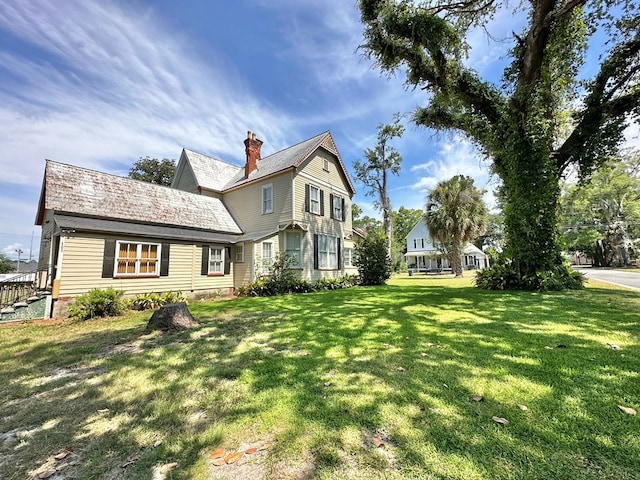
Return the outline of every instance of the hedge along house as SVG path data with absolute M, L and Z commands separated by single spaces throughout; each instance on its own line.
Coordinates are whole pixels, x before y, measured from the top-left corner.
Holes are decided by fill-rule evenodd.
M 271 265 L 279 252 L 287 252 L 300 278 L 312 280 L 355 273 L 352 261 L 353 242 L 351 204 L 354 188 L 330 133 L 326 132 L 264 158 L 260 156 L 262 142 L 249 131 L 245 143 L 246 164 L 237 166 L 186 149 L 182 151 L 171 188 L 47 160 L 36 222 L 42 229 L 39 269 L 47 272 L 42 287 L 51 290 L 51 316 L 64 316 L 69 300 L 92 289 L 113 287 L 124 291 L 127 296 L 153 292 L 181 291 L 195 298 L 216 294 L 231 295 L 235 289 L 269 273 Z

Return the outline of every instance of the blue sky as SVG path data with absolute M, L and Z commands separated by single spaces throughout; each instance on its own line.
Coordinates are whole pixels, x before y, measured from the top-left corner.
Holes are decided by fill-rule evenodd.
M 362 42 L 362 27 L 354 0 L 324 0 L 148 1 L 34 0 L 0 3 L 0 223 L 0 251 L 15 259 L 18 247 L 24 251 L 21 258 L 28 258 L 33 235 L 33 256 L 37 255 L 40 228 L 34 225 L 45 159 L 123 175 L 140 156 L 177 159 L 183 146 L 241 166 L 244 162 L 243 140 L 250 129 L 263 141 L 263 156 L 330 129 L 349 171 L 354 160 L 362 159 L 364 149 L 375 146 L 377 124 L 391 122 L 395 112 L 406 113 L 425 101 L 425 92 L 405 90 L 402 76 L 387 78 L 356 50 Z M 488 166 L 462 138 L 449 135 L 435 136 L 433 132 L 408 124 L 404 137 L 393 144 L 403 158 L 401 174 L 391 180 L 392 207 L 423 208 L 427 189 L 457 173 L 473 176 L 478 186 L 493 190 L 496 181 L 489 179 Z M 469 63 L 485 77 L 498 79 L 513 32 L 521 29 L 509 11 L 499 12 L 489 31 L 498 42 L 491 42 L 482 30 L 472 36 Z M 364 197 L 364 188 L 356 183 L 358 192 L 354 200 L 368 215 L 374 215 L 371 197 Z

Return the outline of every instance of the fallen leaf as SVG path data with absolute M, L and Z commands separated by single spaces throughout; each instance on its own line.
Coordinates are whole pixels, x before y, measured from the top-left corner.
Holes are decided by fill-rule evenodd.
M 613 349 L 618 349 L 620 348 L 619 345 L 610 343 L 606 343 L 606 345 Z
M 273 445 L 273 442 L 266 442 L 257 448 L 259 449 L 257 450 L 261 451 L 265 450 L 269 448 Z
M 324 385 L 326 387 L 328 387 L 332 385 L 332 383 L 330 382 L 325 382 Z
M 244 451 L 245 454 L 251 454 L 255 453 L 258 449 L 256 447 L 252 447 Z
M 622 406 L 623 405 L 618 405 L 618 408 L 623 412 L 627 414 L 635 416 L 637 414 L 636 410 L 630 407 Z
M 56 470 L 54 469 L 50 469 L 46 471 L 39 474 L 37 478 L 42 479 L 46 479 L 52 476 L 56 473 Z
M 374 436 L 373 438 L 373 442 L 376 448 L 386 445 L 385 444 L 378 436 Z
M 424 352 L 423 353 L 422 351 L 421 356 L 425 357 L 429 355 L 428 354 Z
M 522 404 L 517 404 L 518 408 L 522 411 L 527 411 L 529 410 L 527 406 Z
M 225 458 L 216 458 L 218 459 L 214 459 L 212 463 L 213 463 L 214 466 L 221 466 L 226 464 Z
M 479 395 L 476 395 L 471 398 L 474 402 L 482 402 L 484 399 L 484 397 Z
M 236 463 L 244 456 L 244 452 L 233 452 L 235 453 L 231 453 L 225 457 L 224 461 L 228 464 L 232 464 Z
M 227 450 L 221 447 L 218 447 L 212 452 L 209 458 L 212 459 L 220 458 L 225 456 L 227 452 L 225 451 Z
M 178 466 L 178 463 L 176 462 L 172 462 L 162 466 L 161 469 L 164 472 L 168 472 L 174 469 Z
M 401 366 L 397 367 L 397 370 L 400 372 L 404 372 L 405 370 L 405 368 Z
M 492 419 L 493 420 L 497 423 L 503 425 L 508 425 L 509 423 L 510 422 L 506 419 L 502 417 L 493 416 Z
M 71 453 L 71 452 L 65 449 L 65 450 L 60 451 L 58 454 L 54 455 L 54 459 L 58 460 L 62 460 L 63 459 Z
M 55 466 L 55 470 L 58 471 L 60 471 L 66 468 L 70 465 L 68 462 L 64 462 Z
M 153 445 L 154 448 L 156 448 L 162 444 L 164 442 L 161 440 L 156 440 Z
M 551 350 L 554 348 L 550 346 L 545 346 L 545 349 Z
M 428 347 L 433 347 L 436 345 L 433 343 L 428 343 L 428 345 L 427 343 Z
M 107 408 L 103 409 L 100 409 L 96 411 L 99 413 L 105 413 L 109 412 L 109 409 Z

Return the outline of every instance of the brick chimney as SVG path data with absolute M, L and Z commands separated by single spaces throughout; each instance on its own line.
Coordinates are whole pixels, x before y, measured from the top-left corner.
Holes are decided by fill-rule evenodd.
M 257 169 L 257 163 L 261 157 L 261 153 L 260 153 L 263 142 L 256 138 L 256 134 L 249 131 L 247 133 L 247 137 L 244 141 L 246 155 L 245 174 L 245 178 L 248 178 L 251 173 Z

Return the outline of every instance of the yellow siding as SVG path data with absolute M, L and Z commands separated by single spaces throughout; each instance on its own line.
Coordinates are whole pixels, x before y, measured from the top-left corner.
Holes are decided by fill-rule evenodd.
M 252 242 L 244 242 L 244 262 L 240 262 L 234 263 L 234 287 L 237 288 L 252 282 L 253 252 L 254 247 Z M 232 260 L 235 262 L 235 246 L 232 250 L 233 254 Z
M 292 174 L 288 172 L 250 185 L 246 187 L 225 193 L 224 202 L 243 231 L 248 232 L 262 231 L 277 228 L 278 224 L 290 221 L 292 217 Z M 273 184 L 273 213 L 262 214 L 262 187 L 269 184 Z
M 233 288 L 233 261 L 230 275 L 211 277 L 200 275 L 200 268 L 202 257 L 202 247 L 184 243 L 170 243 L 169 275 L 165 277 L 151 278 L 101 278 L 104 249 L 104 238 L 87 234 L 86 236 L 68 236 L 63 241 L 63 254 L 61 272 L 60 297 L 71 297 L 85 293 L 94 288 L 104 288 L 113 287 L 120 290 L 124 290 L 126 295 L 154 292 L 181 291 L 187 294 L 205 290 Z M 138 238 L 122 238 L 122 240 L 137 242 L 148 242 L 150 239 Z

